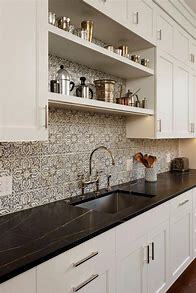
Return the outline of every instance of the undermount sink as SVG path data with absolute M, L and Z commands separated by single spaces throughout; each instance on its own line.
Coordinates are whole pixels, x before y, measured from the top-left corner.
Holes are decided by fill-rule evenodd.
M 112 214 L 117 213 L 124 209 L 125 209 L 133 204 L 133 199 L 131 193 L 127 191 L 116 190 L 101 197 L 94 199 L 88 201 L 80 204 L 78 204 L 75 206 L 89 209 Z

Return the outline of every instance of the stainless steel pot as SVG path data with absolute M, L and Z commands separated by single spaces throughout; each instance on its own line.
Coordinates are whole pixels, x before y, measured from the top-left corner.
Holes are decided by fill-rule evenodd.
M 59 88 L 60 94 L 66 95 L 70 95 L 70 93 L 74 88 L 75 85 L 73 81 L 70 80 L 70 76 L 68 72 L 65 70 L 63 65 L 61 65 L 60 68 L 57 73 L 57 81 L 59 84 Z

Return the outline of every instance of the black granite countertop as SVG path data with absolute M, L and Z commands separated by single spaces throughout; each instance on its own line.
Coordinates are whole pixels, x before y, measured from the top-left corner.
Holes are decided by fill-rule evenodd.
M 159 175 L 157 183 L 153 183 L 153 191 L 157 194 L 152 198 L 130 194 L 132 198 L 132 205 L 116 214 L 108 214 L 85 209 L 70 205 L 70 203 L 77 203 L 78 197 L 69 202 L 64 200 L 31 209 L 0 217 L 0 283 L 5 281 L 77 245 L 105 231 L 154 207 L 196 186 L 196 170 L 190 170 L 190 172 L 184 174 L 167 172 Z M 127 183 L 113 188 L 118 189 L 131 191 L 133 187 L 145 185 L 145 180 L 139 180 L 136 184 Z M 86 197 L 92 197 L 91 193 Z

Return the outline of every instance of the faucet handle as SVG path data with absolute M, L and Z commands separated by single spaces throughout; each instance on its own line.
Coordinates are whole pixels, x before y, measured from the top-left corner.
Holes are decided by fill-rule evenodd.
M 107 189 L 106 187 L 107 191 L 109 191 L 111 190 L 111 183 L 110 185 L 111 178 L 111 174 L 107 175 Z

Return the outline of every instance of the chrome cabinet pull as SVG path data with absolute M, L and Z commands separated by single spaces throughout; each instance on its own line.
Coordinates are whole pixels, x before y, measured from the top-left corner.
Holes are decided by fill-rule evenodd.
M 158 125 L 158 132 L 161 132 L 162 129 L 161 120 L 160 118 L 158 121 L 157 119 Z
M 154 251 L 154 242 L 151 243 L 152 249 L 152 260 L 155 260 Z
M 48 126 L 48 107 L 46 104 L 44 110 L 45 108 L 45 127 L 47 130 Z
M 135 19 L 134 24 L 139 24 L 139 12 L 135 12 L 134 15 L 135 15 Z
M 98 252 L 92 252 L 90 255 L 82 259 L 75 263 L 73 263 L 73 267 L 76 267 L 80 265 L 90 259 L 96 256 L 97 254 L 98 256 Z
M 147 252 L 146 253 L 146 258 L 144 258 L 144 263 L 145 261 L 148 265 L 150 262 L 150 250 L 149 245 L 143 247 L 146 248 Z
M 158 30 L 158 40 L 162 40 L 162 30 L 160 30 L 162 29 Z
M 185 204 L 189 202 L 188 198 L 187 200 L 186 200 L 182 202 L 178 204 L 180 205 L 178 205 L 179 207 L 184 205 Z
M 195 124 L 194 123 L 190 123 L 190 132 L 193 133 L 195 132 Z
M 94 280 L 100 275 L 96 274 L 93 274 L 93 275 L 89 277 L 89 278 L 77 286 L 72 288 L 73 292 L 77 292 L 82 288 Z

